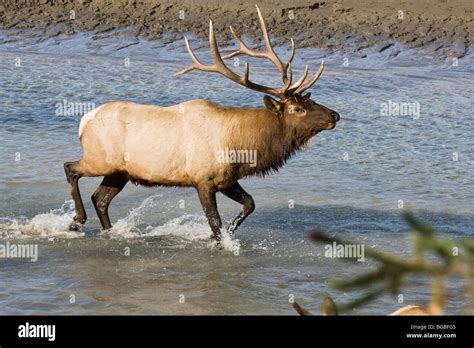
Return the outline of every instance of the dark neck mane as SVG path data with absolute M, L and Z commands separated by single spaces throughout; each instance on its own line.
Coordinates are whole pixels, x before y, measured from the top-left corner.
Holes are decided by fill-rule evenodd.
M 246 163 L 238 164 L 239 178 L 255 175 L 260 176 L 264 176 L 278 171 L 295 152 L 305 147 L 314 135 L 299 135 L 296 129 L 288 127 L 285 122 L 266 108 L 260 109 L 248 109 L 242 114 L 231 118 L 227 135 L 229 140 L 229 148 L 236 150 L 257 150 L 256 166 L 252 167 L 251 165 Z M 242 119 L 247 117 L 247 121 Z

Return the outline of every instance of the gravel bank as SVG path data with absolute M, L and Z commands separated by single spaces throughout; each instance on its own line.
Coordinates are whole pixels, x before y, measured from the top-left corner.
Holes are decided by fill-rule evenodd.
M 134 1 L 128 0 L 4 0 L 0 5 L 0 28 L 27 35 L 46 37 L 54 37 L 62 34 L 71 35 L 80 32 L 94 32 L 96 40 L 117 30 L 126 28 L 126 34 L 143 37 L 149 40 L 163 39 L 170 40 L 180 39 L 185 33 L 190 32 L 206 40 L 209 18 L 214 21 L 218 37 L 222 41 L 231 40 L 227 25 L 231 24 L 242 34 L 257 42 L 260 38 L 254 4 L 258 3 L 266 19 L 268 27 L 276 44 L 288 43 L 290 37 L 297 38 L 298 47 L 319 47 L 329 52 L 351 53 L 364 57 L 364 50 L 370 48 L 375 52 L 382 52 L 393 47 L 396 42 L 408 48 L 424 48 L 424 54 L 439 59 L 450 57 L 461 58 L 467 54 L 470 48 L 474 26 L 473 18 L 474 6 L 472 0 L 382 0 L 344 0 L 308 1 L 304 0 L 282 1 L 236 1 L 228 2 L 213 0 L 192 1 L 188 0 Z M 395 49 L 393 56 L 399 54 Z

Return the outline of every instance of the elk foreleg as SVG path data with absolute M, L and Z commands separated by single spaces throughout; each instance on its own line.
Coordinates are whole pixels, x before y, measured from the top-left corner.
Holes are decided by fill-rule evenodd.
M 233 186 L 221 191 L 225 195 L 231 199 L 243 205 L 243 209 L 233 220 L 227 229 L 230 234 L 233 234 L 243 221 L 253 212 L 255 208 L 255 204 L 253 198 L 242 188 L 237 181 Z
M 122 174 L 117 173 L 109 176 L 105 176 L 101 184 L 94 193 L 91 198 L 96 211 L 100 221 L 103 229 L 107 229 L 111 228 L 110 219 L 108 213 L 108 209 L 109 205 L 112 200 L 124 187 L 128 181 L 128 178 Z
M 219 213 L 217 209 L 216 196 L 216 189 L 202 186 L 198 186 L 197 189 L 200 201 L 210 226 L 213 233 L 212 239 L 213 239 L 219 244 L 221 240 L 221 230 L 222 224 L 221 219 Z

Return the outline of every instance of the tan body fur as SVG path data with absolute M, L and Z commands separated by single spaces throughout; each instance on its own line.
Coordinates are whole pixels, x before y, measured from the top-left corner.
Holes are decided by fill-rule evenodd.
M 287 157 L 293 149 L 290 143 L 282 147 L 282 140 L 287 137 L 284 126 L 274 114 L 265 108 L 255 109 L 247 109 L 224 107 L 205 100 L 193 100 L 169 107 L 143 105 L 127 102 L 110 102 L 99 107 L 83 117 L 80 127 L 80 137 L 83 150 L 83 157 L 80 164 L 85 176 L 105 176 L 118 172 L 126 174 L 130 179 L 142 184 L 172 186 L 193 186 L 209 180 L 218 189 L 226 188 L 229 184 L 243 177 L 254 174 L 263 174 Z M 243 149 L 256 150 L 259 158 L 258 165 L 254 168 L 248 163 L 219 163 L 217 152 L 226 148 L 232 149 Z

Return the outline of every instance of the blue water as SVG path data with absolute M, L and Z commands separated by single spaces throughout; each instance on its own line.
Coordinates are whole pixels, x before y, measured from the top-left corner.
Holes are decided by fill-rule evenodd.
M 319 134 L 308 149 L 294 156 L 279 173 L 264 179 L 254 178 L 242 181 L 242 186 L 255 198 L 257 210 L 241 227 L 232 243 L 239 252 L 215 250 L 208 246 L 209 230 L 193 189 L 127 187 L 112 203 L 110 213 L 115 228 L 107 233 L 99 233 L 99 224 L 89 198 L 100 182 L 99 178 L 82 179 L 80 183 L 89 218 L 82 233 L 66 232 L 72 213 L 62 166 L 64 162 L 79 159 L 81 155 L 77 131 L 81 115 L 57 115 L 57 103 L 67 102 L 100 104 L 112 100 L 123 100 L 167 106 L 191 99 L 206 98 L 228 105 L 245 106 L 262 106 L 262 96 L 235 85 L 219 76 L 193 73 L 179 79 L 171 76 L 190 63 L 181 44 L 144 43 L 117 51 L 122 41 L 91 43 L 87 38 L 77 37 L 68 41 L 34 43 L 22 41 L 0 46 L 0 123 L 0 240 L 39 243 L 39 260 L 35 263 L 10 259 L 0 261 L 0 314 L 52 313 L 113 314 L 293 314 L 288 298 L 291 294 L 300 302 L 316 312 L 324 296 L 330 294 L 338 303 L 352 300 L 355 294 L 338 292 L 328 287 L 327 280 L 352 276 L 373 267 L 371 260 L 354 265 L 324 257 L 324 248 L 309 241 L 306 232 L 314 228 L 373 247 L 377 246 L 402 255 L 410 255 L 406 225 L 400 217 L 402 211 L 409 210 L 436 228 L 442 236 L 449 238 L 472 237 L 474 222 L 474 122 L 472 113 L 473 67 L 466 58 L 455 67 L 449 62 L 427 62 L 413 58 L 394 62 L 375 56 L 343 66 L 340 55 L 325 57 L 326 67 L 324 74 L 312 90 L 314 100 L 339 112 L 342 118 L 336 129 Z M 380 105 L 389 101 L 418 103 L 420 112 L 417 116 L 383 116 Z M 460 280 L 448 280 L 450 294 L 446 308 L 449 313 L 462 313 L 465 301 Z M 386 314 L 398 308 L 397 298 L 387 296 L 354 312 L 363 314 Z M 429 297 L 429 289 L 421 279 L 403 290 L 407 303 L 425 304 Z M 323 53 L 306 48 L 296 62 L 300 74 L 305 61 L 315 69 Z M 220 195 L 219 204 L 224 220 L 229 221 L 240 208 Z M 253 63 L 252 78 L 262 81 L 275 71 Z M 123 255 L 126 247 L 131 248 L 131 256 Z M 184 295 L 186 301 L 180 304 L 179 295 Z M 77 302 L 70 304 L 71 293 Z M 197 51 L 206 58 L 205 50 Z

